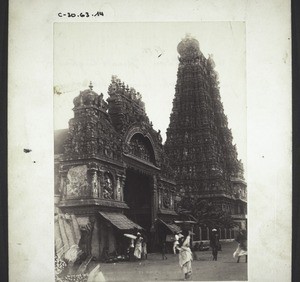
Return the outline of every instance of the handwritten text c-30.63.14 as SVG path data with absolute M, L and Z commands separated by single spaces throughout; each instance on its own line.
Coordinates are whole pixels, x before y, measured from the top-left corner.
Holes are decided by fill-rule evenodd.
M 63 13 L 58 13 L 58 17 L 62 18 L 65 17 L 72 18 L 79 17 L 83 18 L 86 17 L 84 18 L 91 17 L 95 17 L 104 16 L 104 14 L 105 13 L 97 11 L 99 12 L 93 13 L 86 12 L 76 13 L 69 13 L 71 12 Z

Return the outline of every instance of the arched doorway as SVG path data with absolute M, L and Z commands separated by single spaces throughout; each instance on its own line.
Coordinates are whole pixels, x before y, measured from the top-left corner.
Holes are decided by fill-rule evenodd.
M 156 165 L 155 154 L 152 143 L 148 137 L 140 132 L 136 132 L 127 139 L 127 145 L 128 151 L 124 155 L 124 159 L 127 167 L 126 172 L 125 184 L 123 190 L 124 200 L 130 208 L 126 211 L 126 215 L 133 221 L 144 228 L 144 234 L 147 238 L 148 248 L 151 252 L 152 247 L 152 243 L 155 238 L 153 237 L 154 231 L 154 226 L 157 209 L 157 205 L 156 174 L 161 170 Z
M 129 206 L 128 217 L 148 231 L 150 231 L 151 225 L 152 224 L 151 217 L 151 211 L 152 207 L 151 198 L 151 193 L 152 189 L 151 184 L 151 177 L 136 170 L 132 168 L 127 168 L 126 173 L 126 177 L 124 189 L 124 199 L 128 206 Z

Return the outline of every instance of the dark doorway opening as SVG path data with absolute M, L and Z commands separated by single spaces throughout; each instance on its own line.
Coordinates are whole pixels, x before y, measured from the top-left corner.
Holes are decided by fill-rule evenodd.
M 128 217 L 133 221 L 138 224 L 145 229 L 144 232 L 144 237 L 150 238 L 150 229 L 152 224 L 151 215 L 152 204 L 151 201 L 151 193 L 152 189 L 151 182 L 151 176 L 146 175 L 139 172 L 133 169 L 129 168 L 126 171 L 126 178 L 124 190 L 124 199 L 130 209 L 126 212 Z

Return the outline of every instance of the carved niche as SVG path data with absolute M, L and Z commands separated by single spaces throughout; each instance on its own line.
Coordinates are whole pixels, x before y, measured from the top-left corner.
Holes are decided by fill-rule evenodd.
M 116 199 L 119 201 L 123 201 L 123 188 L 125 184 L 125 179 L 126 177 L 122 175 L 117 175 L 116 193 Z
M 114 183 L 113 178 L 111 174 L 105 171 L 103 179 L 103 184 L 102 195 L 104 199 L 114 199 Z
M 163 203 L 163 208 L 168 209 L 170 209 L 172 205 L 171 200 L 171 195 L 168 191 L 164 191 L 163 196 L 163 200 L 162 205 Z
M 159 182 L 158 186 L 159 194 L 159 207 L 163 208 L 164 209 L 172 209 L 173 207 L 173 201 L 172 192 L 168 187 L 164 187 L 166 186 L 160 182 Z
M 100 194 L 99 183 L 97 172 L 98 171 L 94 170 L 92 172 L 91 184 L 93 196 L 95 198 L 99 198 Z
M 69 169 L 67 175 L 67 183 L 66 187 L 67 193 L 67 197 L 70 198 L 85 197 L 90 196 L 90 191 L 87 178 L 87 168 L 86 164 L 81 166 L 76 166 Z

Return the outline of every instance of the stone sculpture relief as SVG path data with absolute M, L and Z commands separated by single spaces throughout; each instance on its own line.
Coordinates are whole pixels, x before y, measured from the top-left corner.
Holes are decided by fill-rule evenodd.
M 89 190 L 87 178 L 87 168 L 86 164 L 81 166 L 77 166 L 69 169 L 67 176 L 67 182 L 68 180 L 67 187 L 67 196 L 70 197 L 88 196 L 89 194 Z

